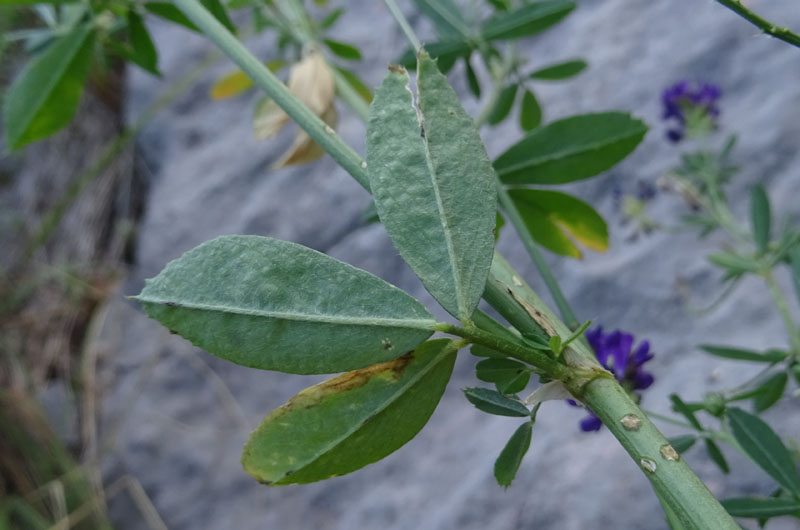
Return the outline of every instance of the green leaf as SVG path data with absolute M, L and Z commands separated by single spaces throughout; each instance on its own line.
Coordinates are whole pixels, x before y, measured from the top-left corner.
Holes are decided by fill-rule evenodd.
M 587 67 L 587 63 L 582 60 L 572 60 L 542 68 L 531 73 L 529 77 L 539 80 L 562 80 L 576 75 L 581 72 Z
M 345 43 L 329 39 L 324 39 L 324 43 L 328 46 L 332 53 L 343 59 L 350 60 L 361 60 L 362 56 L 360 50 L 355 46 Z
M 671 394 L 670 399 L 672 402 L 672 409 L 686 418 L 695 429 L 702 431 L 703 427 L 696 418 L 693 412 L 690 408 L 680 397 L 675 394 Z
M 431 335 L 435 320 L 419 302 L 395 287 L 370 274 L 310 249 L 293 243 L 259 236 L 223 236 L 201 245 L 168 264 L 156 278 L 148 280 L 141 294 L 135 298 L 141 302 L 149 316 L 208 352 L 235 363 L 256 368 L 303 374 L 339 372 L 356 369 L 395 358 L 417 346 Z
M 727 416 L 731 427 L 732 433 L 744 452 L 760 467 L 784 488 L 795 496 L 800 496 L 800 481 L 794 460 L 780 439 L 768 425 L 758 417 L 734 406 L 727 410 Z
M 465 57 L 465 71 L 467 80 L 467 84 L 470 91 L 476 98 L 480 98 L 481 90 L 480 83 L 475 72 L 470 63 L 469 57 Z
M 706 439 L 705 442 L 707 452 L 709 456 L 716 465 L 726 474 L 730 472 L 730 468 L 723 454 L 717 444 L 713 441 L 709 439 Z
M 472 119 L 461 106 L 455 93 L 430 57 L 422 51 L 420 57 L 418 79 L 418 95 L 421 124 L 412 102 L 412 95 L 406 86 L 409 80 L 406 70 L 394 66 L 378 90 L 371 106 L 367 130 L 367 164 L 371 188 L 380 218 L 400 254 L 422 281 L 426 288 L 448 312 L 462 320 L 468 319 L 476 307 L 483 292 L 493 256 L 496 201 L 495 177 L 485 149 Z
M 283 406 L 273 411 L 251 435 L 243 450 L 242 461 L 245 470 L 261 482 L 274 485 L 313 482 L 352 472 L 387 456 L 409 441 L 424 427 L 440 400 L 452 372 L 456 350 L 452 341 L 441 339 L 425 343 L 413 351 L 397 359 L 345 374 L 302 391 Z
M 788 380 L 788 376 L 786 372 L 780 372 L 769 378 L 760 388 L 760 390 L 753 400 L 754 407 L 757 412 L 763 412 L 772 407 L 783 396 Z
M 462 15 L 462 9 L 451 0 L 413 0 L 417 7 L 433 24 L 439 37 L 445 40 L 449 40 L 462 38 L 469 33 L 469 29 Z
M 129 11 L 128 16 L 128 27 L 131 50 L 131 54 L 127 54 L 127 58 L 145 70 L 155 75 L 160 75 L 157 64 L 158 60 L 157 51 L 140 15 L 133 11 Z
M 531 374 L 529 371 L 519 373 L 513 378 L 495 383 L 497 390 L 503 394 L 508 395 L 514 395 L 524 390 L 530 382 Z
M 506 223 L 504 218 L 498 210 L 496 217 L 496 225 L 494 231 L 495 243 L 499 240 L 500 232 L 503 227 Z
M 509 194 L 524 222 L 526 228 L 534 239 L 544 247 L 556 253 L 566 256 L 581 259 L 582 253 L 569 237 L 597 252 L 604 252 L 608 247 L 608 231 L 605 221 L 589 204 L 565 193 L 546 190 L 522 189 L 511 189 Z
M 530 411 L 520 402 L 509 398 L 497 391 L 485 388 L 468 388 L 464 390 L 465 396 L 475 407 L 484 412 L 495 415 L 514 417 L 524 417 L 530 415 Z
M 380 222 L 375 204 L 371 199 L 368 205 L 362 212 L 360 219 L 363 224 L 370 224 Z
M 511 11 L 499 14 L 486 21 L 480 33 L 485 40 L 506 39 L 515 39 L 532 35 L 542 31 L 557 23 L 576 7 L 574 2 L 554 0 L 545 0 L 521 6 Z
M 526 132 L 534 129 L 540 125 L 542 118 L 542 110 L 534 94 L 529 90 L 525 90 L 522 100 L 520 118 L 520 127 Z
M 468 57 L 472 50 L 471 44 L 467 41 L 461 40 L 455 41 L 446 41 L 430 43 L 425 45 L 425 50 L 432 58 L 437 59 L 439 68 L 442 72 L 447 73 L 453 66 L 459 58 Z M 404 52 L 396 61 L 396 63 L 410 70 L 416 70 L 417 57 L 416 52 L 413 48 L 409 47 Z
M 769 199 L 764 187 L 760 184 L 755 184 L 751 190 L 751 221 L 754 240 L 760 253 L 764 253 L 767 251 L 770 239 L 770 234 L 771 216 Z
M 498 10 L 507 11 L 510 7 L 507 5 L 505 0 L 487 0 L 489 4 Z
M 790 353 L 778 350 L 770 350 L 765 353 L 761 353 L 753 351 L 722 346 L 702 345 L 699 348 L 710 354 L 719 357 L 734 360 L 769 363 L 776 363 L 786 359 Z
M 327 15 L 323 19 L 320 23 L 320 28 L 324 30 L 331 28 L 337 22 L 340 17 L 344 12 L 344 8 L 337 8 L 332 11 Z
M 154 1 L 152 2 L 145 2 L 144 7 L 147 11 L 161 18 L 183 26 L 193 31 L 200 32 L 199 28 L 175 6 L 169 2 Z
M 373 99 L 373 95 L 371 91 L 363 81 L 351 71 L 338 67 L 334 67 L 342 76 L 346 82 L 350 85 L 361 98 L 368 103 L 371 103 Z
M 503 394 L 515 394 L 523 390 L 527 385 L 530 379 L 530 370 L 522 363 L 506 358 L 490 358 L 478 362 L 476 366 L 476 375 L 479 380 L 495 383 L 498 390 Z
M 77 26 L 71 33 L 54 41 L 40 54 L 34 57 L 17 76 L 3 98 L 3 115 L 6 140 L 11 149 L 15 149 L 53 134 L 68 124 L 74 115 L 80 101 L 84 84 L 91 62 L 94 34 L 90 25 Z
M 503 88 L 500 93 L 498 98 L 494 104 L 488 118 L 488 124 L 493 126 L 502 122 L 509 114 L 512 108 L 518 87 L 517 83 L 511 83 Z
M 762 266 L 756 261 L 751 259 L 745 258 L 731 252 L 720 252 L 708 256 L 709 261 L 718 266 L 725 269 L 735 276 L 750 272 L 758 272 Z
M 720 501 L 722 505 L 730 515 L 735 517 L 752 518 L 763 518 L 765 519 L 778 516 L 793 515 L 797 516 L 800 512 L 800 501 L 794 499 L 784 498 L 768 498 L 746 497 L 724 499 Z
M 521 425 L 513 434 L 495 462 L 494 467 L 494 475 L 499 485 L 508 488 L 513 481 L 524 457 L 530 446 L 532 435 L 532 424 L 528 421 Z
M 519 142 L 511 147 L 494 162 L 495 169 L 504 182 L 510 184 L 558 184 L 592 177 L 610 168 L 631 153 L 644 137 L 647 129 L 644 123 L 625 113 L 615 112 L 579 115 L 556 121 L 532 131 Z
M 200 0 L 200 3 L 224 26 L 232 33 L 236 35 L 236 28 L 229 17 L 223 4 L 218 0 Z
M 696 442 L 698 438 L 693 435 L 680 435 L 682 436 L 673 437 L 668 440 L 671 446 L 679 453 L 684 453 L 693 446 Z
M 487 382 L 495 383 L 507 380 L 516 377 L 519 373 L 527 371 L 527 367 L 523 364 L 517 361 L 510 359 L 486 359 L 477 363 L 476 368 L 476 375 L 479 380 Z

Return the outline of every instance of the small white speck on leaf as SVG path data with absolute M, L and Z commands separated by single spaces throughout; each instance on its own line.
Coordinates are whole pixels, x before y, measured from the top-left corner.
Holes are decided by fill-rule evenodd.
M 515 275 L 512 276 L 512 281 L 515 286 L 521 286 L 523 285 L 521 280 L 520 279 L 520 278 Z
M 367 163 L 366 161 L 362 161 L 360 165 L 362 169 L 366 169 L 367 167 Z
M 324 131 L 329 134 L 334 134 L 335 132 L 333 128 L 328 125 L 326 125 Z

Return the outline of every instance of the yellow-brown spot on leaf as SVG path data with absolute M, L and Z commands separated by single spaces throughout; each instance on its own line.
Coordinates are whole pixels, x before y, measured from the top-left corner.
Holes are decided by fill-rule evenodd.
M 413 357 L 413 350 L 395 359 L 377 364 L 362 369 L 351 371 L 302 391 L 280 408 L 286 412 L 298 407 L 307 408 L 317 405 L 328 396 L 362 387 L 375 377 L 388 377 L 394 380 L 399 380 Z

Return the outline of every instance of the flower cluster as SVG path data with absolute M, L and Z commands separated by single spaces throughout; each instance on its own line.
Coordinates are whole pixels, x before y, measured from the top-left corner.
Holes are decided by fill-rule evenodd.
M 648 388 L 654 381 L 653 375 L 643 370 L 643 366 L 646 362 L 653 358 L 648 341 L 643 341 L 633 350 L 634 339 L 633 335 L 617 330 L 610 333 L 604 333 L 602 327 L 597 328 L 586 332 L 587 339 L 594 350 L 599 362 L 614 375 L 621 385 L 629 391 L 634 392 Z M 602 425 L 601 420 L 590 410 L 589 415 L 580 422 L 580 428 L 586 432 L 599 430 Z M 569 404 L 577 406 L 575 402 L 570 399 Z
M 667 132 L 668 139 L 673 142 L 677 142 L 687 136 L 696 137 L 706 134 L 716 128 L 720 111 L 718 105 L 718 101 L 722 94 L 721 89 L 716 85 L 708 83 L 691 83 L 687 81 L 681 81 L 663 91 L 662 95 L 663 111 L 662 119 L 676 122 Z

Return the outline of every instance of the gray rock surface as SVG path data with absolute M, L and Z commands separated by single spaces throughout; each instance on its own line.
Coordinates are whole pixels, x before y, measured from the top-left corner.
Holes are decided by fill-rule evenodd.
M 423 432 L 397 453 L 352 475 L 317 484 L 270 489 L 257 484 L 238 465 L 241 445 L 263 416 L 301 389 L 321 379 L 248 370 L 207 355 L 147 318 L 122 295 L 108 307 L 102 345 L 106 353 L 104 427 L 111 442 L 104 472 L 109 479 L 128 474 L 139 480 L 170 529 L 503 529 L 666 528 L 658 504 L 645 478 L 607 431 L 588 435 L 577 431 L 582 412 L 557 402 L 542 407 L 531 447 L 515 485 L 505 492 L 494 483 L 491 465 L 518 421 L 481 414 L 465 401 L 459 389 L 474 384 L 474 359 L 464 352 L 442 403 Z M 737 158 L 745 169 L 730 190 L 739 213 L 747 213 L 746 187 L 759 180 L 767 184 L 777 213 L 797 216 L 800 127 L 800 50 L 759 35 L 756 29 L 713 2 L 584 1 L 562 25 L 523 45 L 532 66 L 585 56 L 591 69 L 571 82 L 535 85 L 548 120 L 583 111 L 629 109 L 653 126 L 636 153 L 606 175 L 570 188 L 597 205 L 611 223 L 612 247 L 606 254 L 591 253 L 581 262 L 549 258 L 578 316 L 649 339 L 658 354 L 652 365 L 657 383 L 645 394 L 645 407 L 666 413 L 671 391 L 691 400 L 750 377 L 747 367 L 715 360 L 697 352 L 697 343 L 727 343 L 751 347 L 780 346 L 786 341 L 781 323 L 762 284 L 749 280 L 715 312 L 702 318 L 690 315 L 676 288 L 676 277 L 683 277 L 693 291 L 693 302 L 703 306 L 718 292 L 717 273 L 704 259 L 722 240 L 697 241 L 692 235 L 664 232 L 627 242 L 609 192 L 616 183 L 630 190 L 637 179 L 652 181 L 678 162 L 679 150 L 664 141 L 658 97 L 662 88 L 682 78 L 709 80 L 724 87 L 722 128 L 741 135 Z M 290 131 L 265 144 L 253 140 L 249 121 L 256 94 L 214 103 L 205 96 L 212 81 L 231 67 L 220 64 L 146 130 L 140 141 L 152 173 L 147 209 L 140 229 L 136 264 L 121 295 L 134 294 L 172 258 L 219 234 L 260 234 L 294 241 L 330 254 L 405 288 L 432 308 L 437 306 L 396 254 L 381 225 L 361 226 L 359 216 L 369 196 L 328 157 L 314 164 L 277 171 L 268 169 L 292 141 Z M 381 2 L 353 2 L 337 27 L 342 37 L 359 44 L 366 53 L 357 70 L 372 86 L 379 83 L 386 65 L 406 45 Z M 709 464 L 699 449 L 687 457 L 718 496 L 771 492 L 771 480 L 743 458 L 727 450 L 735 470 L 731 481 Z M 155 24 L 154 29 L 166 83 L 212 48 L 208 41 L 180 29 Z M 800 14 L 792 0 L 750 1 L 751 6 L 783 24 L 800 29 Z M 507 229 L 499 247 L 540 293 L 546 293 L 522 248 Z M 163 82 L 136 72 L 130 80 L 130 114 L 132 118 L 159 90 Z M 111 516 L 122 530 L 148 528 L 132 502 L 123 496 L 112 502 Z M 771 416 L 783 435 L 800 434 L 797 398 L 786 398 Z M 522 136 L 514 121 L 483 133 L 492 156 Z M 339 134 L 363 153 L 364 126 L 343 108 Z M 652 212 L 661 221 L 674 221 L 684 208 L 676 198 L 658 197 Z M 470 113 L 478 110 L 457 68 L 451 76 Z M 269 58 L 273 40 L 265 38 L 249 42 L 251 49 Z M 792 528 L 779 522 L 769 528 Z M 789 290 L 788 277 L 779 280 Z

